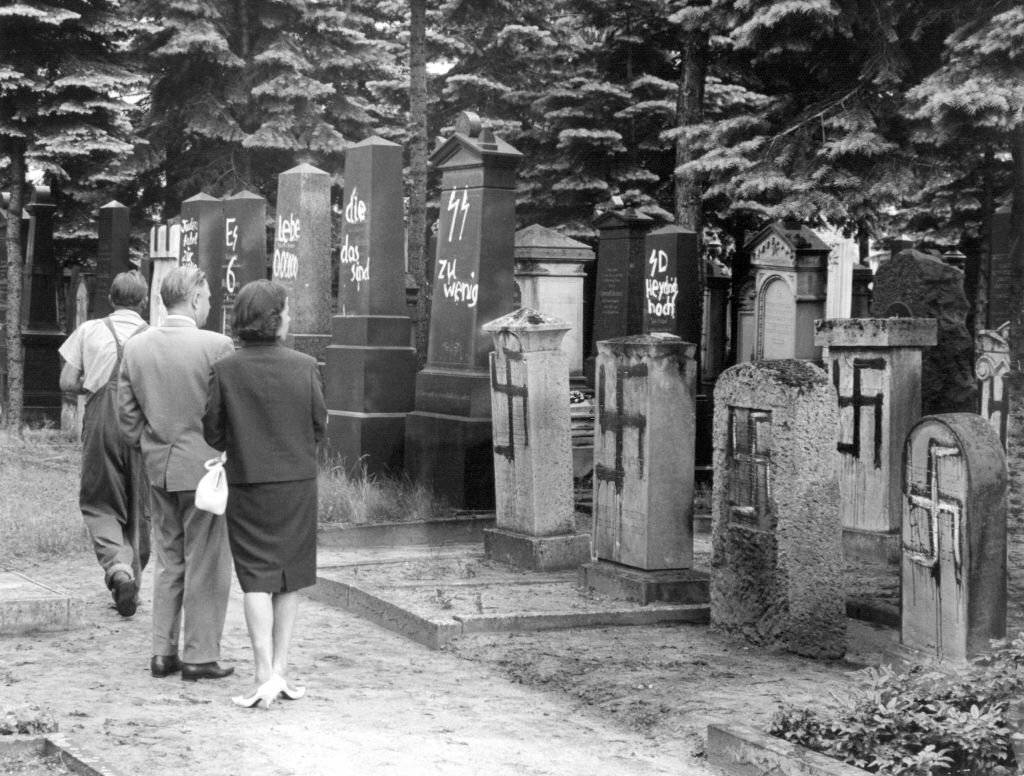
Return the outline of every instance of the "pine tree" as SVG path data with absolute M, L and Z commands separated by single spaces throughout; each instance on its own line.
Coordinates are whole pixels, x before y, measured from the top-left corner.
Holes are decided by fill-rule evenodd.
M 136 45 L 152 77 L 143 132 L 163 156 L 163 204 L 171 213 L 180 201 L 202 190 L 217 196 L 246 188 L 274 197 L 276 174 L 302 160 L 333 170 L 339 169 L 346 146 L 397 120 L 397 115 L 374 93 L 374 86 L 392 75 L 397 43 L 377 38 L 382 5 L 353 3 L 331 0 L 136 0 L 135 10 L 149 24 Z
M 75 224 L 74 201 L 95 202 L 97 186 L 123 182 L 129 175 L 124 160 L 131 156 L 132 148 L 125 98 L 138 84 L 139 78 L 123 63 L 123 47 L 130 30 L 116 0 L 50 0 L 46 3 L 0 1 L 0 154 L 10 191 L 8 226 L 21 224 L 27 174 L 30 164 L 44 173 L 47 181 L 63 191 L 62 221 Z M 6 331 L 8 388 L 7 427 L 20 432 L 23 404 L 23 354 L 21 340 L 22 275 L 24 260 L 19 228 L 7 228 L 7 294 Z M 76 220 L 81 223 L 83 217 L 79 209 Z

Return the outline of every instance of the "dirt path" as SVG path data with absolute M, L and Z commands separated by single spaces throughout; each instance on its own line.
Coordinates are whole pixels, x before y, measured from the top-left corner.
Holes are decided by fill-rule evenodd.
M 0 637 L 0 707 L 35 704 L 51 711 L 63 732 L 127 774 L 205 774 L 281 776 L 288 774 L 560 774 L 677 774 L 697 776 L 714 772 L 693 755 L 692 737 L 649 735 L 621 724 L 587 703 L 566 702 L 564 695 L 522 685 L 500 665 L 485 661 L 464 660 L 452 653 L 434 652 L 337 610 L 303 601 L 293 658 L 295 679 L 309 687 L 308 697 L 264 711 L 236 709 L 228 699 L 251 686 L 251 663 L 238 588 L 233 591 L 224 641 L 224 661 L 237 666 L 237 675 L 223 681 L 188 684 L 175 677 L 157 681 L 148 675 L 150 575 L 145 576 L 142 607 L 134 619 L 122 620 L 111 607 L 94 560 L 85 555 L 16 569 L 85 598 L 85 626 L 72 632 Z M 586 654 L 588 632 L 563 634 L 565 648 Z M 544 655 L 535 664 L 543 670 Z

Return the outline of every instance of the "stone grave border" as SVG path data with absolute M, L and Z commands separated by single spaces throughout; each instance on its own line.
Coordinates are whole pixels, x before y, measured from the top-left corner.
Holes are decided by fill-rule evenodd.
M 787 776 L 869 776 L 870 772 L 776 737 L 769 735 L 749 726 L 734 724 L 713 724 L 708 726 L 706 752 L 708 763 L 736 776 L 758 776 L 769 773 Z
M 18 571 L 10 570 L 0 566 L 0 575 L 11 575 L 52 594 L 51 596 L 39 598 L 23 598 L 5 599 L 0 596 L 0 635 L 17 635 L 40 632 L 56 632 L 76 629 L 81 625 L 83 603 L 82 599 Z
M 456 637 L 463 634 L 546 630 L 627 625 L 646 625 L 672 622 L 677 623 L 708 624 L 710 608 L 706 605 L 662 605 L 638 611 L 635 607 L 599 612 L 561 613 L 515 613 L 504 615 L 457 615 L 441 620 L 422 617 L 380 596 L 349 583 L 318 576 L 317 584 L 300 592 L 309 599 L 342 609 L 435 650 L 440 649 Z M 447 587 L 457 587 L 459 583 L 449 583 Z M 533 584 L 527 581 L 517 584 Z
M 343 525 L 339 524 L 322 526 L 318 529 L 317 538 L 319 547 L 342 547 L 348 549 L 364 549 L 399 546 L 440 545 L 471 543 L 483 544 L 485 529 L 495 527 L 495 512 L 482 512 L 435 520 L 374 523 Z
M 8 736 L 0 736 L 0 754 L 34 753 L 41 757 L 59 756 L 67 769 L 80 776 L 124 776 L 124 772 L 106 764 L 92 752 L 81 747 L 60 733 L 51 733 L 42 737 L 14 736 L 7 740 Z

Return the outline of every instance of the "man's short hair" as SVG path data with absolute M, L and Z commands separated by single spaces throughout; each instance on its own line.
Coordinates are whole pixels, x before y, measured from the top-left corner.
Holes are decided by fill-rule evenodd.
M 162 280 L 160 291 L 161 298 L 165 307 L 170 309 L 189 299 L 192 293 L 201 287 L 206 281 L 206 274 L 196 267 L 175 267 Z
M 134 308 L 139 306 L 148 297 L 148 287 L 146 281 L 138 270 L 133 270 L 125 272 L 118 273 L 111 282 L 109 297 L 112 306 Z

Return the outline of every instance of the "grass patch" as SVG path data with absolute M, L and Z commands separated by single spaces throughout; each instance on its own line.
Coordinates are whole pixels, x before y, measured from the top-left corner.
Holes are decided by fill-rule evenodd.
M 407 478 L 378 477 L 368 474 L 364 465 L 358 476 L 350 477 L 338 466 L 321 464 L 319 479 L 319 519 L 321 524 L 365 524 L 435 520 L 453 516 L 454 512 L 446 502 L 423 486 L 412 482 Z
M 89 549 L 90 545 L 78 507 L 80 446 L 66 434 L 53 429 L 25 429 L 21 437 L 7 432 L 0 432 L 0 532 L 3 537 L 3 563 L 24 559 L 31 560 L 54 555 L 65 555 Z

